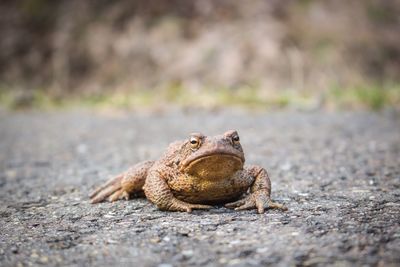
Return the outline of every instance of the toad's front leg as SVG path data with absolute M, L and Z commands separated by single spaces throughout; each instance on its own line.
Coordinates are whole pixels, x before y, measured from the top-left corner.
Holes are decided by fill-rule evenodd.
M 208 205 L 194 204 L 188 203 L 180 200 L 175 197 L 172 193 L 166 181 L 158 171 L 152 170 L 148 175 L 143 189 L 147 198 L 153 203 L 161 210 L 170 211 L 183 211 L 190 212 L 194 209 L 209 209 L 213 207 Z
M 276 209 L 287 210 L 287 207 L 281 204 L 272 201 L 270 197 L 271 193 L 271 183 L 267 173 L 265 169 L 259 166 L 251 166 L 246 168 L 246 170 L 250 176 L 255 178 L 253 183 L 250 189 L 250 194 L 245 197 L 244 198 L 234 202 L 224 205 L 229 208 L 235 208 L 235 210 L 240 210 L 253 209 L 257 207 L 258 213 L 264 213 L 265 209 L 268 208 Z

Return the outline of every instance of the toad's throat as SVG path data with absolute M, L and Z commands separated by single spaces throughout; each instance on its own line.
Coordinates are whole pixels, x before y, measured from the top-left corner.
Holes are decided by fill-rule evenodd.
M 197 178 L 217 180 L 231 177 L 239 170 L 243 169 L 244 162 L 242 158 L 236 155 L 229 153 L 219 153 L 215 154 L 208 154 L 200 156 L 195 159 L 191 161 L 186 163 L 183 167 L 183 171 L 188 174 Z

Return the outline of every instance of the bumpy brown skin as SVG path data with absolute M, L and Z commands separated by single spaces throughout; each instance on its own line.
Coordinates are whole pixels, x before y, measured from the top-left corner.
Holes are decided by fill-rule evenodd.
M 244 166 L 245 159 L 243 151 L 239 141 L 239 137 L 236 131 L 229 131 L 221 135 L 208 137 L 198 133 L 192 134 L 188 140 L 174 142 L 170 145 L 162 158 L 157 161 L 150 161 L 142 162 L 131 167 L 128 171 L 117 176 L 95 190 L 90 196 L 92 203 L 100 202 L 108 198 L 111 202 L 122 198 L 129 199 L 130 197 L 144 192 L 146 197 L 160 209 L 170 211 L 183 211 L 190 212 L 194 209 L 210 209 L 212 204 L 226 204 L 225 206 L 236 210 L 257 209 L 259 213 L 264 213 L 266 208 L 288 209 L 283 205 L 273 202 L 270 197 L 271 193 L 271 183 L 266 170 L 258 166 Z

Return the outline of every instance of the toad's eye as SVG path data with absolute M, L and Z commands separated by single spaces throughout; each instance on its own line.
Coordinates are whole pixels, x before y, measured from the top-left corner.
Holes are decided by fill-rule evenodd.
M 236 135 L 232 137 L 233 142 L 235 143 L 239 143 L 240 139 L 238 135 Z
M 193 145 L 197 145 L 198 141 L 195 137 L 193 137 L 190 139 L 190 143 Z
M 199 148 L 202 144 L 202 142 L 205 137 L 205 136 L 200 133 L 192 133 L 191 135 L 190 133 L 189 143 L 192 150 L 195 150 Z
M 191 148 L 194 149 L 198 148 L 200 144 L 200 138 L 196 137 L 191 137 L 189 141 L 190 141 Z

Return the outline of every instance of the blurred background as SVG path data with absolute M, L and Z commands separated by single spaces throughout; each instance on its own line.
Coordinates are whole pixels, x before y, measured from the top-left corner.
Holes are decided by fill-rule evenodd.
M 395 0 L 329 0 L 325 1 L 307 0 L 296 1 L 292 0 L 248 1 L 218 0 L 189 1 L 185 0 L 88 1 L 72 0 L 16 0 L 0 2 L 0 104 L 12 108 L 66 106 L 70 105 L 103 106 L 130 108 L 153 107 L 163 105 L 192 106 L 210 108 L 225 106 L 239 106 L 267 108 L 326 109 L 381 109 L 387 107 L 400 108 L 400 2 Z

